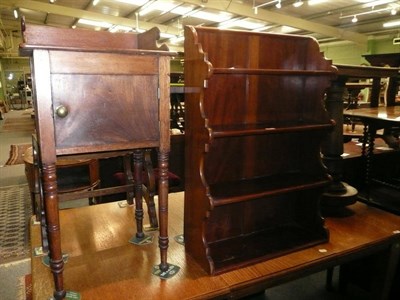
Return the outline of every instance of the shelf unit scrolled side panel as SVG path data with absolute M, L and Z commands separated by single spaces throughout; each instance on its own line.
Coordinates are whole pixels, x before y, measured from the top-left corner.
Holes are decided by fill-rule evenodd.
M 209 258 L 205 244 L 204 232 L 205 230 L 205 221 L 211 208 L 207 193 L 207 187 L 202 179 L 202 170 L 203 156 L 208 138 L 208 132 L 206 126 L 207 121 L 204 117 L 203 106 L 205 80 L 211 76 L 212 65 L 207 59 L 207 53 L 204 53 L 201 46 L 198 42 L 198 37 L 196 32 L 193 27 L 189 26 L 185 28 L 185 128 L 185 194 L 184 217 L 184 227 L 185 249 L 209 273 L 213 273 L 213 265 Z

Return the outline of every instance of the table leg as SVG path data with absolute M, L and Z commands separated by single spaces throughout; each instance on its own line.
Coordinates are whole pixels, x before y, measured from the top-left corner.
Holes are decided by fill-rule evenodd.
M 50 268 L 53 274 L 55 286 L 55 290 L 54 295 L 55 299 L 63 299 L 66 294 L 63 284 L 63 276 L 64 264 L 61 247 L 61 238 L 58 205 L 57 181 L 56 178 L 56 167 L 54 163 L 50 165 L 43 165 L 43 181 L 44 199 L 47 230 L 49 245 Z
M 126 154 L 128 155 L 123 156 L 123 161 L 124 175 L 126 178 L 126 184 L 131 184 L 134 182 L 132 172 L 132 166 L 131 162 L 132 158 L 130 154 Z M 130 206 L 131 205 L 133 204 L 134 192 L 131 190 L 130 189 L 127 193 L 127 202 Z
M 365 161 L 365 182 L 366 200 L 369 201 L 370 199 L 370 194 L 371 174 L 371 170 L 373 161 L 375 137 L 376 133 L 376 128 L 373 126 L 369 125 L 365 125 L 364 128 L 363 142 L 362 149 L 362 157 L 364 157 Z M 365 145 L 368 144 L 368 147 Z
M 169 153 L 165 151 L 159 151 L 158 154 L 159 180 L 158 184 L 159 204 L 159 243 L 161 262 L 159 266 L 160 270 L 164 271 L 168 270 L 169 266 L 167 262 L 167 251 L 169 243 L 168 232 L 168 169 L 168 165 Z
M 134 170 L 134 179 L 135 201 L 135 216 L 137 228 L 136 238 L 140 239 L 144 238 L 143 225 L 143 215 L 144 217 L 142 200 L 143 196 L 142 186 L 143 162 L 143 151 L 139 149 L 135 149 L 133 154 Z

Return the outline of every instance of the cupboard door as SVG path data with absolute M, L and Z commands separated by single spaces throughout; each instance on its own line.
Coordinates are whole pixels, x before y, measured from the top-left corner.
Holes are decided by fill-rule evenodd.
M 98 75 L 57 74 L 52 76 L 53 102 L 55 113 L 56 148 L 108 146 L 121 144 L 132 143 L 139 141 L 157 141 L 159 137 L 159 119 L 157 91 L 156 87 L 158 78 L 155 76 Z M 68 115 L 64 117 L 57 116 L 57 109 L 62 106 L 67 107 Z

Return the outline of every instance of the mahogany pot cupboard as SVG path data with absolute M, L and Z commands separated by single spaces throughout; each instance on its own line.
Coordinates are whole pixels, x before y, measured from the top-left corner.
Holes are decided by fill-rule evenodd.
M 168 235 L 168 159 L 170 146 L 169 111 L 170 57 L 175 54 L 164 45 L 158 46 L 159 30 L 155 28 L 141 34 L 128 34 L 54 28 L 45 26 L 27 25 L 22 21 L 23 42 L 20 46 L 20 54 L 31 57 L 31 64 L 38 153 L 37 157 L 43 195 L 43 206 L 41 210 L 46 213 L 43 221 L 49 244 L 50 267 L 54 277 L 55 290 L 54 297 L 59 300 L 65 297 L 66 291 L 63 281 L 64 266 L 59 221 L 56 164 L 58 158 L 79 157 L 103 158 L 112 155 L 128 157 L 133 155 L 133 172 L 135 199 L 136 239 L 144 239 L 143 225 L 142 188 L 143 150 L 149 148 L 157 148 L 158 152 L 159 184 L 158 188 L 159 200 L 159 226 L 160 268 L 163 272 L 169 268 L 167 261 Z M 117 189 L 105 191 L 96 188 L 93 196 L 99 196 L 103 193 L 122 192 Z

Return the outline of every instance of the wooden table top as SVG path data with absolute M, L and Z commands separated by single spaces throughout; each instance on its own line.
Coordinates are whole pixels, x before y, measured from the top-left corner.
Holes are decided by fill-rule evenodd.
M 360 203 L 355 204 L 349 207 L 350 216 L 341 218 L 326 218 L 326 225 L 330 231 L 330 238 L 329 242 L 216 276 L 210 276 L 185 253 L 183 246 L 175 241 L 174 237 L 183 232 L 183 192 L 169 194 L 169 226 L 170 246 L 168 252 L 168 262 L 180 266 L 181 270 L 173 278 L 162 280 L 151 273 L 152 267 L 160 262 L 156 234 L 153 244 L 138 247 L 128 242 L 135 233 L 134 217 L 132 207 L 121 208 L 116 202 L 60 211 L 61 232 L 63 252 L 69 253 L 69 259 L 65 266 L 64 277 L 66 290 L 80 291 L 82 299 L 201 299 L 221 298 L 228 296 L 237 297 L 301 277 L 353 259 L 358 256 L 380 249 L 400 240 L 400 217 Z M 36 300 L 46 299 L 53 294 L 53 282 L 50 270 L 42 264 L 40 257 L 32 257 L 33 295 Z M 33 248 L 40 245 L 40 225 L 31 225 L 31 239 Z
M 389 107 L 382 107 L 364 108 L 348 110 L 344 111 L 345 116 L 362 118 L 367 119 L 372 119 L 391 122 L 399 122 L 400 124 L 400 106 L 391 106 Z
M 363 66 L 339 64 L 334 65 L 337 67 L 339 76 L 345 76 L 356 78 L 363 78 L 392 77 L 400 75 L 400 68 L 391 67 L 389 68 L 385 67 L 367 66 Z

